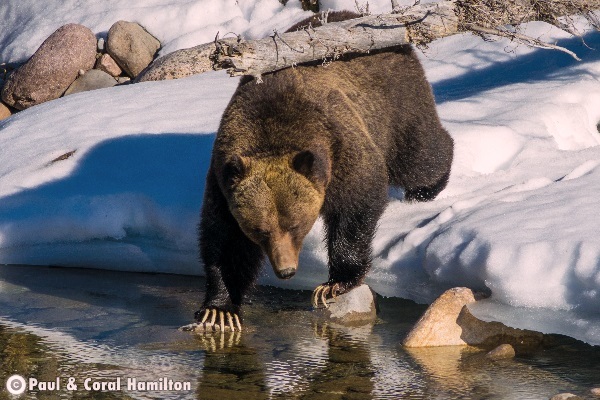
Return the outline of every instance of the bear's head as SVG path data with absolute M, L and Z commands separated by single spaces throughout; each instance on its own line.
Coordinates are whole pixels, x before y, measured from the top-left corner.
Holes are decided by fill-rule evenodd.
M 306 150 L 282 156 L 257 158 L 234 155 L 225 162 L 222 168 L 222 181 L 229 208 L 244 234 L 252 241 L 261 247 L 268 257 L 276 275 L 282 279 L 289 279 L 295 274 L 298 267 L 299 255 L 303 241 L 318 217 L 325 198 L 325 192 L 331 176 L 330 158 L 326 152 L 317 150 Z

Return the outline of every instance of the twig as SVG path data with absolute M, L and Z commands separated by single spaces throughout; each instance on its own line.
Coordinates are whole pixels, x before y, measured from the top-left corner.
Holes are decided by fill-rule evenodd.
M 466 24 L 467 28 L 472 31 L 477 33 L 493 35 L 508 38 L 512 40 L 516 40 L 532 47 L 547 49 L 551 49 L 563 52 L 569 55 L 578 61 L 582 60 L 573 52 L 563 47 L 547 43 L 539 39 L 515 32 L 512 32 L 495 28 L 487 28 L 472 24 Z

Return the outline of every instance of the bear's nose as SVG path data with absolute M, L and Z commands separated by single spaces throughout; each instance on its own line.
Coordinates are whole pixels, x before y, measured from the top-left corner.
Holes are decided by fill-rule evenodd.
M 294 268 L 287 268 L 276 272 L 278 276 L 278 277 L 282 279 L 289 279 L 295 275 L 296 271 L 296 269 Z

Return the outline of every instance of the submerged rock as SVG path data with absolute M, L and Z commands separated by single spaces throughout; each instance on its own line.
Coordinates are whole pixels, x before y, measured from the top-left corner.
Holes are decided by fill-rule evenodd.
M 405 347 L 454 346 L 463 346 L 468 345 L 484 347 L 493 347 L 502 344 L 509 344 L 522 347 L 532 347 L 541 345 L 543 338 L 543 333 L 526 330 L 510 328 L 500 322 L 485 322 L 474 317 L 468 309 L 467 305 L 476 301 L 476 296 L 470 288 L 453 288 L 443 293 L 426 311 L 409 333 L 403 342 Z
M 502 344 L 492 350 L 486 354 L 486 358 L 493 360 L 511 359 L 515 357 L 516 354 L 514 348 L 509 344 Z
M 564 393 L 560 394 L 554 396 L 549 400 L 583 400 L 582 398 L 576 395 L 569 393 Z
M 161 46 L 160 41 L 153 36 L 137 23 L 124 21 L 117 21 L 110 29 L 108 33 L 107 46 L 107 51 L 111 56 L 130 77 L 135 77 L 152 62 L 156 53 Z
M 2 98 L 5 103 L 20 110 L 60 97 L 70 85 L 78 77 L 78 71 L 82 69 L 86 71 L 93 67 L 96 59 L 96 38 L 90 29 L 78 24 L 68 24 L 63 26 L 48 37 L 28 61 L 9 75 L 2 90 Z
M 591 389 L 591 394 L 597 397 L 600 397 L 600 387 L 596 388 Z

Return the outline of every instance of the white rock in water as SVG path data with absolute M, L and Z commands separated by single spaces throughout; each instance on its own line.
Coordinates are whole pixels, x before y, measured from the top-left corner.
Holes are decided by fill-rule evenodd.
M 329 307 L 323 311 L 325 316 L 338 323 L 345 324 L 358 324 L 371 322 L 376 319 L 376 298 L 370 287 L 365 284 L 363 284 L 342 295 L 337 296 L 335 300 L 329 303 Z

